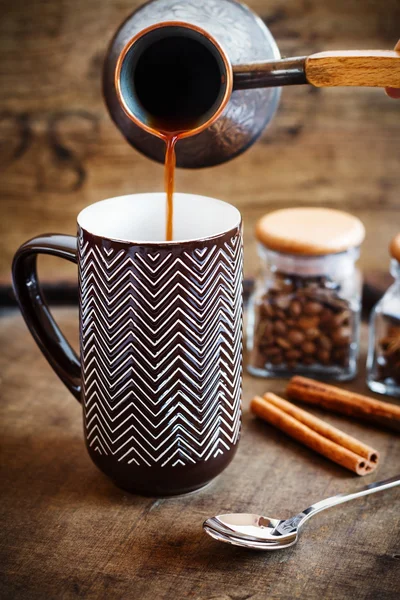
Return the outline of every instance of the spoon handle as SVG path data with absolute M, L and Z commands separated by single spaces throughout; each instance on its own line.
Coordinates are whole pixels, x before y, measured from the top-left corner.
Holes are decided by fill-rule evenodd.
M 301 514 L 301 518 L 297 525 L 299 527 L 312 516 L 326 509 L 345 502 L 370 494 L 400 485 L 400 475 L 395 476 L 386 480 L 370 484 L 355 492 L 347 493 L 342 493 L 332 497 L 319 501 L 303 511 Z

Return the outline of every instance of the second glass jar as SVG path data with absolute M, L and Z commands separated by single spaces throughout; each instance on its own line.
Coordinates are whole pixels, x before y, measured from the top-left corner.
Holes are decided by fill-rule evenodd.
M 390 245 L 391 260 L 390 271 L 395 281 L 389 288 L 374 308 L 371 314 L 368 357 L 367 362 L 367 383 L 370 389 L 374 392 L 396 397 L 400 397 L 400 233 L 392 241 Z

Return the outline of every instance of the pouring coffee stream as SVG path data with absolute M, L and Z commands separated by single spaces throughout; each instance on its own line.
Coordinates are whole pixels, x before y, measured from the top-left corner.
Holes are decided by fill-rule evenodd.
M 256 141 L 273 117 L 277 108 L 281 86 L 310 84 L 318 87 L 357 86 L 400 87 L 400 53 L 389 50 L 373 50 L 324 52 L 301 57 L 281 58 L 274 39 L 266 26 L 250 9 L 232 0 L 188 0 L 184 4 L 175 0 L 152 0 L 135 11 L 122 25 L 112 40 L 105 62 L 103 81 L 104 96 L 111 116 L 130 144 L 150 158 L 164 163 L 166 142 L 169 167 L 166 174 L 169 214 L 171 218 L 174 153 L 176 143 L 176 166 L 188 168 L 208 167 L 228 161 L 244 151 Z
M 175 145 L 179 137 L 174 137 L 168 136 L 166 144 L 165 173 L 165 187 L 167 196 L 166 217 L 166 241 L 173 241 L 173 205 L 174 183 L 174 179 L 176 160 L 175 149 Z

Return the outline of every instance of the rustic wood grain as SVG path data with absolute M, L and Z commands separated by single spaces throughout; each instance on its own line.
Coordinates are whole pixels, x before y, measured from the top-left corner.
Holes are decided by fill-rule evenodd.
M 316 53 L 306 58 L 305 65 L 305 70 L 308 82 L 317 87 L 351 86 L 394 87 L 400 87 L 400 53 L 386 50 L 360 50 L 358 51 L 341 51 Z
M 0 193 L 2 212 L 0 243 L 0 279 L 8 280 L 11 256 L 19 244 L 38 233 L 49 231 L 74 232 L 76 215 L 85 206 L 100 199 L 133 192 L 158 191 L 163 187 L 163 167 L 148 160 L 129 147 L 110 120 L 101 97 L 101 64 L 109 41 L 120 22 L 139 4 L 139 0 L 74 0 L 29 2 L 0 0 L 0 179 Z M 257 144 L 242 156 L 225 165 L 207 170 L 177 172 L 176 190 L 214 196 L 233 202 L 244 214 L 246 243 L 246 274 L 253 275 L 257 268 L 253 231 L 255 222 L 264 212 L 278 207 L 308 205 L 339 207 L 351 211 L 363 220 L 368 231 L 361 264 L 382 270 L 388 262 L 387 247 L 390 238 L 398 232 L 400 172 L 398 158 L 400 135 L 400 104 L 390 99 L 379 89 L 340 88 L 321 90 L 306 85 L 284 89 L 277 118 Z M 392 48 L 399 37 L 400 7 L 398 0 L 325 0 L 248 0 L 249 6 L 260 14 L 276 38 L 284 56 L 301 56 L 325 50 L 369 48 Z M 54 260 L 43 260 L 43 274 L 47 279 L 74 278 L 73 266 Z
M 248 405 L 252 396 L 269 390 L 281 394 L 286 382 L 261 380 L 245 376 L 243 433 L 239 451 L 231 466 L 208 488 L 191 495 L 169 499 L 142 498 L 121 492 L 99 472 L 91 462 L 84 447 L 80 407 L 56 377 L 34 344 L 19 314 L 10 311 L 1 321 L 0 340 L 1 395 L 0 412 L 1 441 L 0 564 L 0 598 L 21 600 L 70 598 L 163 600 L 192 598 L 196 600 L 325 600 L 351 598 L 355 600 L 397 600 L 400 583 L 399 507 L 400 493 L 398 489 L 367 497 L 317 516 L 308 523 L 297 546 L 278 553 L 257 553 L 222 545 L 210 539 L 202 532 L 201 525 L 205 518 L 218 512 L 241 511 L 265 512 L 285 518 L 316 500 L 394 475 L 399 470 L 400 448 L 398 436 L 337 416 L 313 411 L 341 429 L 378 449 L 382 457 L 378 471 L 362 480 L 292 440 L 250 415 Z M 57 309 L 54 313 L 67 336 L 77 342 L 77 310 Z M 362 372 L 357 381 L 344 387 L 367 393 Z

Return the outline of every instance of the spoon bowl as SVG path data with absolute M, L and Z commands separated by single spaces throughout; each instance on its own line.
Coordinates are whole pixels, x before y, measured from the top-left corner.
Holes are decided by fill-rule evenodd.
M 390 479 L 368 485 L 353 493 L 342 493 L 314 504 L 295 516 L 285 520 L 281 520 L 250 513 L 232 513 L 219 515 L 208 519 L 204 522 L 203 527 L 206 533 L 216 540 L 238 546 L 258 550 L 275 550 L 287 548 L 294 545 L 297 541 L 300 529 L 309 518 L 321 511 L 339 504 L 370 494 L 400 485 L 400 474 Z
M 286 525 L 286 530 L 283 524 L 288 523 L 283 520 L 279 520 L 255 514 L 237 513 L 233 513 L 216 516 L 206 520 L 203 526 L 206 532 L 215 539 L 235 545 L 264 550 L 273 550 L 281 548 L 286 548 L 296 543 L 298 538 L 298 528 L 295 526 Z

